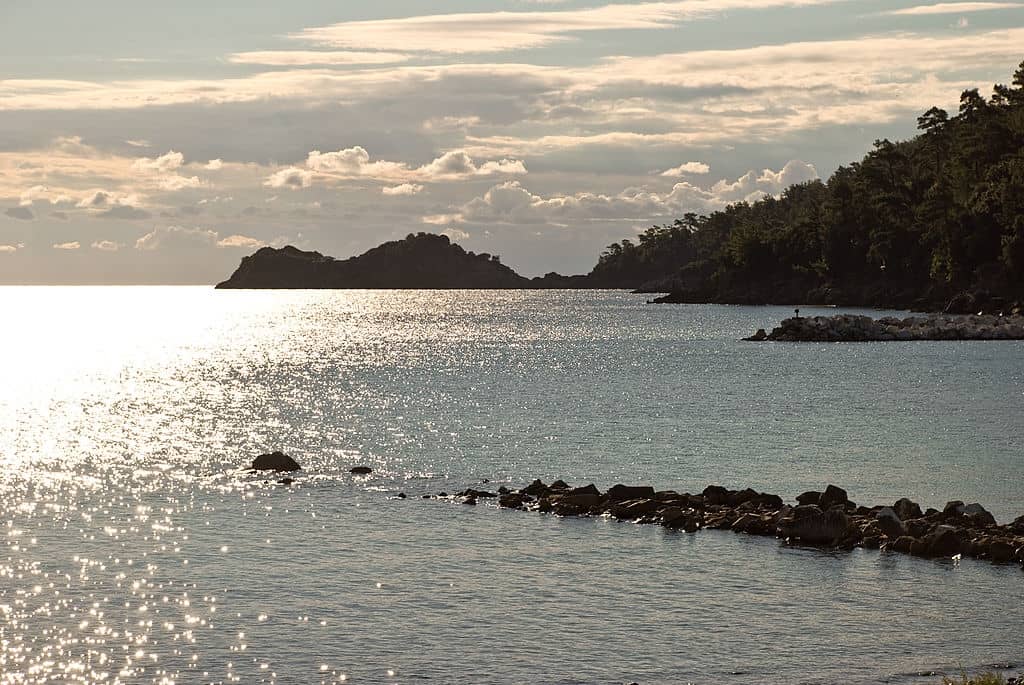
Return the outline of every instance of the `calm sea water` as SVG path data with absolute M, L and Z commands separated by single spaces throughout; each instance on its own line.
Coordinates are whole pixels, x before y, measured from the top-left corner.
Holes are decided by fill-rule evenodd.
M 737 339 L 790 314 L 783 308 L 643 305 L 643 297 L 622 292 L 222 292 L 205 288 L 0 288 L 0 527 L 0 682 L 707 683 L 939 682 L 925 673 L 1024 661 L 1024 572 L 974 561 L 940 563 L 873 552 L 827 553 L 719 531 L 691 535 L 601 520 L 572 520 L 420 499 L 421 495 L 480 483 L 520 485 L 537 476 L 583 484 L 645 483 L 692 493 L 713 482 L 792 496 L 836 482 L 861 504 L 889 503 L 905 495 L 931 507 L 953 499 L 983 502 L 1002 522 L 1024 513 L 1024 345 L 1015 342 L 798 345 L 741 343 Z M 290 488 L 239 471 L 254 455 L 282 448 L 307 468 Z M 377 469 L 370 479 L 347 474 L 358 463 Z

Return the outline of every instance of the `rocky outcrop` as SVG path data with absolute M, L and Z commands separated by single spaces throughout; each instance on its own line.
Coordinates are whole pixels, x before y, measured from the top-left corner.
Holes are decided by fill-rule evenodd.
M 794 317 L 785 320 L 769 334 L 761 335 L 762 331 L 744 340 L 753 341 L 815 342 L 864 342 L 970 340 L 1024 340 L 1024 316 L 974 315 L 967 316 L 945 315 L 912 316 L 907 318 L 887 317 L 876 319 L 867 316 L 847 315 L 839 315 L 828 317 Z
M 849 500 L 846 490 L 831 484 L 822 491 L 808 491 L 796 498 L 796 506 L 787 505 L 780 496 L 749 489 L 733 490 L 717 485 L 708 486 L 698 495 L 644 486 L 615 485 L 603 493 L 593 484 L 573 488 L 561 480 L 548 485 L 539 479 L 516 491 L 503 486 L 497 492 L 498 507 L 576 517 L 600 516 L 630 522 L 661 525 L 667 529 L 694 532 L 703 529 L 730 530 L 737 533 L 783 538 L 787 543 L 843 549 L 867 548 L 931 558 L 973 557 L 999 563 L 1024 563 L 1024 515 L 1008 525 L 999 525 L 982 505 L 951 501 L 942 510 L 932 509 L 923 512 L 917 503 L 902 497 L 890 506 L 863 507 Z M 471 504 L 495 494 L 470 488 L 451 497 L 442 493 L 440 497 Z
M 292 472 L 300 470 L 301 466 L 293 459 L 287 455 L 279 451 L 260 455 L 254 459 L 251 465 L 251 470 L 258 471 Z

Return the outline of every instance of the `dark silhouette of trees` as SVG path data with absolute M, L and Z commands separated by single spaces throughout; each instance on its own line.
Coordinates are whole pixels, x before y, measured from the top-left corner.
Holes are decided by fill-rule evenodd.
M 879 140 L 862 160 L 839 168 L 826 182 L 810 182 L 788 188 L 781 197 L 736 204 L 704 216 L 689 214 L 669 225 L 652 227 L 636 238 L 609 246 L 590 275 L 594 284 L 656 291 L 673 290 L 681 301 L 770 302 L 817 301 L 847 304 L 933 307 L 962 292 L 986 291 L 1008 301 L 1024 299 L 1024 62 L 1020 63 L 1010 85 L 996 85 L 988 100 L 975 89 L 963 91 L 955 116 L 935 106 L 916 119 L 920 135 L 908 141 Z

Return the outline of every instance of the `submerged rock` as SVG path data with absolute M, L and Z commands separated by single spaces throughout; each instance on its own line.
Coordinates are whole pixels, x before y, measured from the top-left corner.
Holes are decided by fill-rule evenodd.
M 354 475 L 368 475 L 372 473 L 373 469 L 367 466 L 357 466 L 351 468 L 349 472 Z
M 293 459 L 280 451 L 276 451 L 271 453 L 259 455 L 253 461 L 250 468 L 255 471 L 264 471 L 291 472 L 300 470 L 301 466 Z

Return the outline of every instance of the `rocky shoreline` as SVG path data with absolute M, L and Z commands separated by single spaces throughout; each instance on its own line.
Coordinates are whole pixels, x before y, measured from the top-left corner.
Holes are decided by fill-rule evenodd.
M 1024 316 L 1017 314 L 1008 316 L 994 315 L 957 315 L 939 314 L 923 316 L 873 318 L 866 316 L 844 314 L 827 317 L 792 317 L 785 320 L 769 334 L 762 329 L 744 341 L 825 342 L 860 342 L 982 340 L 1024 340 Z
M 474 506 L 481 499 L 494 498 L 501 508 L 571 517 L 603 517 L 641 524 L 651 524 L 692 533 L 705 529 L 725 530 L 752 535 L 785 539 L 786 543 L 847 550 L 858 548 L 887 550 L 927 558 L 959 559 L 966 556 L 1002 564 L 1024 565 L 1024 515 L 1002 526 L 982 505 L 951 501 L 941 510 L 925 509 L 905 497 L 890 505 L 860 506 L 849 499 L 846 490 L 830 484 L 824 491 L 808 491 L 796 497 L 796 504 L 788 504 L 778 495 L 758 492 L 750 488 L 738 491 L 711 484 L 699 494 L 657 491 L 652 486 L 615 485 L 603 493 L 593 484 L 575 488 L 560 480 L 547 485 L 538 479 L 524 488 L 513 490 L 503 486 L 495 492 L 470 488 L 450 496 L 442 492 L 439 497 Z

